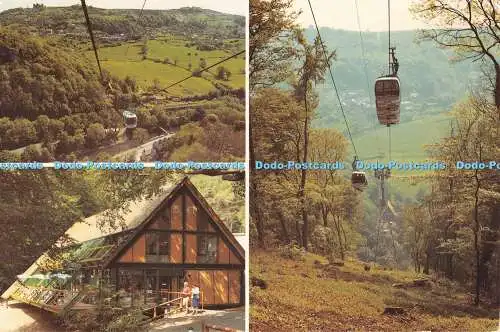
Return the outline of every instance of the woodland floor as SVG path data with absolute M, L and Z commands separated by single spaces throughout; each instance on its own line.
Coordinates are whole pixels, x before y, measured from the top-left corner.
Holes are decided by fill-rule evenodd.
M 391 287 L 395 283 L 408 282 L 424 276 L 406 271 L 391 271 L 372 266 L 369 272 L 364 270 L 364 264 L 353 260 L 346 261 L 344 266 L 332 266 L 321 256 L 307 254 L 304 262 L 281 258 L 277 252 L 253 250 L 251 256 L 251 276 L 264 280 L 267 284 L 267 288 L 251 287 L 250 296 L 250 327 L 252 331 L 437 331 L 499 331 L 499 315 L 498 308 L 483 306 L 475 307 L 470 302 L 470 297 L 466 292 L 447 280 L 432 282 L 427 287 L 402 289 Z M 401 306 L 406 312 L 402 315 L 383 315 L 385 306 Z

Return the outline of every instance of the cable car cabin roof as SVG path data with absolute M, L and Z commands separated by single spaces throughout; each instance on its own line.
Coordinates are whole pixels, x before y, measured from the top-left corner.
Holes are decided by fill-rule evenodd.
M 131 111 L 126 110 L 124 111 L 123 112 L 123 116 L 127 118 L 137 118 L 136 114 Z
M 396 76 L 383 76 L 385 77 L 380 77 L 376 79 L 375 84 L 375 91 L 376 95 L 393 94 L 397 94 L 399 97 L 400 87 L 400 82 L 398 77 Z

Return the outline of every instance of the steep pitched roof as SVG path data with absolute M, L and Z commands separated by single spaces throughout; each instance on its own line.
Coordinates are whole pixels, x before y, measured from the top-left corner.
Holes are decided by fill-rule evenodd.
M 134 233 L 129 240 L 132 241 L 139 236 L 140 233 L 145 229 L 152 219 L 167 203 L 170 197 L 183 187 L 189 190 L 193 196 L 197 199 L 202 207 L 208 214 L 218 230 L 224 235 L 236 251 L 237 256 L 243 261 L 245 260 L 245 252 L 243 248 L 231 232 L 210 206 L 195 186 L 191 182 L 187 176 L 176 186 L 170 191 L 163 200 L 159 201 L 152 211 L 150 211 L 146 218 L 143 219 L 142 223 L 133 230 Z M 124 251 L 127 245 L 128 241 L 121 244 L 119 249 L 115 250 L 113 255 L 109 256 L 106 260 L 105 266 L 109 264 L 120 256 Z
M 107 211 L 88 217 L 82 222 L 75 223 L 65 234 L 80 243 L 106 236 L 119 233 L 125 230 L 130 230 L 135 228 L 141 224 L 155 209 L 159 205 L 178 187 L 175 185 L 170 184 L 165 186 L 164 185 L 164 190 L 161 194 L 149 199 L 144 198 L 138 201 L 132 202 L 128 210 L 121 214 L 123 221 L 123 225 L 120 229 L 106 228 L 101 227 L 101 220 L 104 218 Z

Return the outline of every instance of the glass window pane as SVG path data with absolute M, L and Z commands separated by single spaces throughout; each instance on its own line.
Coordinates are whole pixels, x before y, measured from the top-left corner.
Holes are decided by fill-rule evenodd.
M 198 263 L 216 263 L 217 257 L 217 235 L 198 235 L 198 260 L 197 258 Z

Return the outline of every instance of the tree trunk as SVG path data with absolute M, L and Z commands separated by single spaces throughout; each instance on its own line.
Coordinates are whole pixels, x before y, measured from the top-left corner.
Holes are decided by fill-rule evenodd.
M 324 227 L 328 227 L 328 213 L 329 213 L 327 208 L 323 207 L 321 211 L 322 213 L 322 215 Z
M 344 252 L 344 245 L 342 240 L 342 236 L 340 226 L 340 218 L 341 217 L 337 216 L 336 217 L 334 220 L 334 225 L 335 225 L 339 241 L 339 245 L 341 260 L 343 261 L 345 257 Z
M 475 295 L 474 304 L 477 305 L 479 304 L 480 291 L 481 281 L 481 276 L 480 253 L 479 241 L 478 236 L 480 227 L 479 223 L 478 212 L 479 198 L 479 194 L 480 182 L 478 176 L 478 171 L 476 168 L 475 172 L 476 188 L 474 198 L 475 198 L 474 203 L 474 245 L 476 265 L 476 276 L 475 291 Z M 481 154 L 481 145 L 480 147 L 480 156 Z
M 264 227 L 262 218 L 262 214 L 256 198 L 256 190 L 257 184 L 253 181 L 252 180 L 250 187 L 250 199 L 252 203 L 253 208 L 251 212 L 252 216 L 252 217 L 255 221 L 257 233 L 258 244 L 260 247 L 264 247 Z
M 308 218 L 305 199 L 305 190 L 307 174 L 305 167 L 301 171 L 301 176 L 300 191 L 301 197 L 302 219 L 303 223 L 302 228 L 302 239 L 303 247 L 308 251 L 308 233 L 309 231 Z M 306 92 L 304 97 L 305 109 L 305 115 L 304 128 L 303 132 L 304 136 L 303 162 L 307 162 L 308 154 L 308 129 L 309 124 L 308 117 L 307 92 L 307 87 Z
M 494 95 L 495 100 L 495 104 L 497 108 L 497 111 L 499 111 L 499 117 L 500 115 L 500 64 L 496 63 L 495 64 L 495 75 L 496 79 L 495 86 L 495 97 Z
M 425 274 L 429 274 L 430 270 L 430 259 L 432 251 L 432 249 L 430 245 L 429 244 L 426 251 L 425 264 L 423 269 L 423 273 Z
M 286 226 L 285 218 L 284 217 L 282 211 L 278 210 L 278 216 L 282 230 L 283 236 L 283 237 L 288 245 L 291 241 L 290 242 L 290 237 L 287 229 Z

